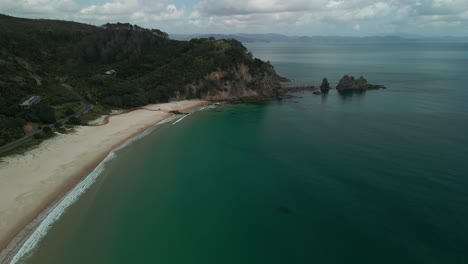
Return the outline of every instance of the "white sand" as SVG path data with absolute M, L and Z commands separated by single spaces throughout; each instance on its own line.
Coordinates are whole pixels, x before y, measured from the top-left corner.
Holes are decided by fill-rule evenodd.
M 206 104 L 206 101 L 190 100 L 148 106 L 143 109 L 115 116 L 111 116 L 108 124 L 94 127 L 77 127 L 75 133 L 57 136 L 44 142 L 37 148 L 29 151 L 23 155 L 4 158 L 0 165 L 0 250 L 4 249 L 13 238 L 17 234 L 43 210 L 70 190 L 73 186 L 94 169 L 108 154 L 112 150 L 128 139 L 135 136 L 157 123 L 171 116 L 167 111 L 176 110 L 183 111 Z

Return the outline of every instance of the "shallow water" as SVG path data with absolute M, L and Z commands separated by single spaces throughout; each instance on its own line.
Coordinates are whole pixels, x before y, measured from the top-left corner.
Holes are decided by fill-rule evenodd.
M 165 123 L 149 135 L 118 152 L 92 187 L 73 205 L 69 207 L 31 254 L 24 259 L 26 263 L 54 264 L 63 263 L 374 263 L 468 263 L 468 113 L 468 71 L 468 47 L 464 44 L 319 44 L 249 44 L 254 55 L 272 62 L 280 74 L 296 80 L 298 84 L 318 84 L 325 75 L 334 86 L 343 74 L 363 75 L 372 83 L 385 84 L 389 89 L 343 96 L 333 90 L 327 95 L 316 96 L 306 92 L 291 100 L 260 105 L 238 105 L 197 112 L 177 123 Z

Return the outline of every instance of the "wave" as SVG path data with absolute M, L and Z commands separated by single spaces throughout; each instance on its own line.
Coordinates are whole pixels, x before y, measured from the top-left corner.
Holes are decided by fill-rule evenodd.
M 107 157 L 83 180 L 77 185 L 59 202 L 51 207 L 51 209 L 44 211 L 34 222 L 40 221 L 41 222 L 19 249 L 11 260 L 10 264 L 16 264 L 30 253 L 44 237 L 55 222 L 62 216 L 66 209 L 75 203 L 81 195 L 85 193 L 102 173 L 105 168 L 105 164 L 116 157 L 116 153 L 115 152 L 126 147 L 136 141 L 150 134 L 157 126 L 173 121 L 177 117 L 169 117 L 162 121 L 147 129 L 143 132 L 132 138 L 126 141 L 111 151 Z
M 216 107 L 215 105 L 208 105 L 210 106 L 206 106 L 199 109 L 201 111 L 213 109 L 217 108 Z
M 117 151 L 122 149 L 126 147 L 136 141 L 148 135 L 153 132 L 155 128 L 163 124 L 171 122 L 177 118 L 174 116 L 172 116 L 165 119 L 151 127 L 150 127 L 141 133 L 129 139 L 114 149 L 113 151 Z
M 207 106 L 201 107 L 192 112 L 185 115 L 180 118 L 174 122 L 173 123 L 172 125 L 174 125 L 180 122 L 185 118 L 190 115 L 194 112 L 199 111 L 203 111 L 211 109 L 215 109 L 217 107 L 213 105 L 209 105 L 211 106 Z
M 26 241 L 19 250 L 13 258 L 10 264 L 15 264 L 30 252 L 47 233 L 50 228 L 62 215 L 68 207 L 75 203 L 80 196 L 92 185 L 100 174 L 104 171 L 105 163 L 111 160 L 116 156 L 113 150 L 93 171 L 70 192 L 64 198 L 61 202 L 57 204 L 47 216 L 43 219 L 41 223 L 32 234 Z
M 189 114 L 185 115 L 174 122 L 172 125 L 174 125 L 178 123 L 188 116 L 192 114 L 190 112 Z M 202 110 L 201 108 L 200 110 Z

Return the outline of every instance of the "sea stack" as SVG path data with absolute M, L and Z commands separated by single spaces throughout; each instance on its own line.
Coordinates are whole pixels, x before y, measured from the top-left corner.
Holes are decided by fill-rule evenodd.
M 320 86 L 320 89 L 322 93 L 327 93 L 330 89 L 330 85 L 327 78 L 323 78 L 322 82 Z
M 367 80 L 362 76 L 361 76 L 357 79 L 356 79 L 352 76 L 345 75 L 340 81 L 337 87 L 335 88 L 341 91 L 346 91 L 351 90 L 349 91 L 355 90 L 362 91 L 372 89 L 382 89 L 386 87 L 382 85 L 379 85 L 369 84 Z

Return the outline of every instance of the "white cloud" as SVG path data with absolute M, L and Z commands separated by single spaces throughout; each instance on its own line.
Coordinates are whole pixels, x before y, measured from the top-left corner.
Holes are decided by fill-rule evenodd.
M 355 24 L 353 27 L 353 30 L 356 31 L 360 31 L 361 30 L 361 26 L 359 24 Z
M 243 15 L 247 14 L 260 13 L 293 12 L 301 11 L 305 9 L 318 8 L 322 5 L 327 3 L 327 0 L 314 0 L 310 1 L 298 0 L 291 0 L 287 1 L 281 0 L 249 0 L 245 1 L 233 0 L 204 0 L 195 5 L 195 9 L 207 14 L 220 16 Z
M 42 14 L 50 14 L 57 13 L 61 14 L 73 12 L 79 10 L 79 5 L 72 0 L 9 0 L 0 0 L 0 12 L 5 13 L 14 13 L 27 15 Z
M 12 15 L 32 17 L 43 17 L 59 19 L 68 19 L 96 24 L 101 24 L 107 22 L 114 22 L 118 21 L 123 22 L 138 23 L 147 25 L 153 22 L 177 20 L 185 16 L 185 7 L 179 8 L 175 5 L 170 3 L 166 0 L 159 1 L 143 0 L 110 0 L 102 4 L 96 5 L 83 5 L 71 0 L 0 0 L 0 7 L 1 12 Z
M 352 34 L 351 28 L 360 34 L 414 33 L 467 34 L 468 30 L 468 0 L 287 0 L 199 0 L 191 6 L 177 5 L 171 0 L 109 0 L 100 4 L 80 4 L 78 0 L 0 0 L 0 12 L 17 16 L 65 19 L 97 24 L 108 22 L 126 22 L 178 32 L 216 32 L 221 33 L 241 31 L 248 32 L 271 32 L 295 34 L 311 34 L 323 32 L 327 34 Z M 360 30 L 356 30 L 358 24 Z
M 458 35 L 467 35 L 468 29 L 468 16 L 464 16 L 468 11 L 468 1 L 464 0 L 420 0 L 416 2 L 408 0 L 401 0 L 396 3 L 398 7 L 395 13 L 395 18 L 389 22 L 390 26 L 394 28 L 397 33 L 400 32 L 423 34 L 431 35 L 435 33 L 439 35 L 453 34 Z
M 108 2 L 101 5 L 92 5 L 82 8 L 77 18 L 81 20 L 102 21 L 102 22 L 111 21 L 123 21 L 127 22 L 148 24 L 152 22 L 165 21 L 178 19 L 184 16 L 185 12 L 185 8 L 178 9 L 176 5 L 168 3 L 167 1 L 159 1 L 159 2 L 140 0 L 113 0 L 115 1 Z
M 454 33 L 462 34 L 462 29 L 468 27 L 468 0 L 462 0 L 345 0 L 293 0 L 289 1 L 271 0 L 202 0 L 194 6 L 190 20 L 192 24 L 206 31 L 228 29 L 232 30 L 241 29 L 270 32 L 282 31 L 287 33 L 294 25 L 302 31 L 311 32 L 318 31 L 322 28 L 338 31 L 334 34 L 347 33 L 345 25 L 359 25 L 359 30 L 354 27 L 354 31 L 361 31 L 361 27 L 367 25 L 365 30 L 375 30 L 369 34 L 382 34 L 408 32 L 420 33 L 422 29 L 429 34 L 434 34 L 433 31 L 440 32 L 445 26 Z
M 217 27 L 224 24 L 232 28 L 246 28 L 248 27 L 263 28 L 274 25 L 285 28 L 292 25 L 301 26 L 318 26 L 326 24 L 338 24 L 349 23 L 359 21 L 367 21 L 388 15 L 393 7 L 382 1 L 372 1 L 352 0 L 348 1 L 326 0 L 299 0 L 285 1 L 275 0 L 271 1 L 267 0 L 201 0 L 194 8 L 191 18 L 191 23 L 202 28 L 213 26 Z M 213 25 L 212 20 L 217 21 L 218 25 Z M 271 28 L 270 31 L 275 31 L 276 29 Z

